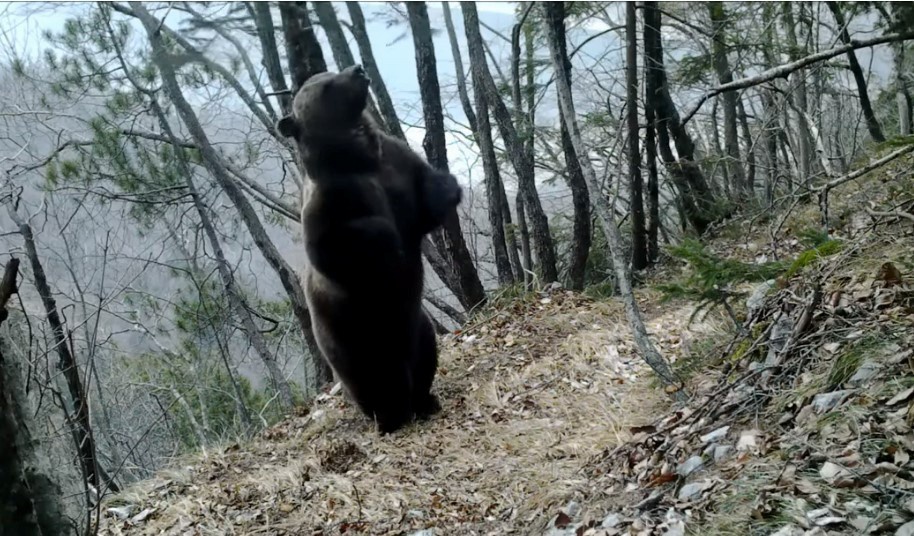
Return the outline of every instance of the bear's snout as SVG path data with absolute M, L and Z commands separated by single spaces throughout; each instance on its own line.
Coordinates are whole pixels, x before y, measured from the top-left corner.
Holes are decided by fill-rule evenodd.
M 360 64 L 355 64 L 343 70 L 341 74 L 347 74 L 353 77 L 358 80 L 369 81 L 369 77 L 367 72 L 364 67 Z

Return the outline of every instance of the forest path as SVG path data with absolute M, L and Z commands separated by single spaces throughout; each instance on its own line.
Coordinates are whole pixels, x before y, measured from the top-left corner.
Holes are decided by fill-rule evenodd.
M 101 534 L 404 534 L 434 528 L 433 534 L 541 534 L 555 515 L 587 482 L 582 470 L 591 458 L 631 437 L 630 427 L 651 423 L 670 406 L 636 352 L 620 303 L 589 300 L 578 294 L 560 291 L 512 301 L 490 310 L 459 334 L 441 340 L 441 366 L 435 385 L 444 410 L 429 422 L 416 424 L 385 438 L 338 393 L 320 396 L 309 414 L 289 419 L 269 429 L 248 445 L 233 445 L 136 486 L 117 500 L 134 505 L 133 513 L 155 508 L 137 525 L 106 518 Z M 692 305 L 659 306 L 649 297 L 642 303 L 648 328 L 664 355 L 675 355 L 690 338 L 686 328 Z M 698 321 L 690 329 L 704 329 Z

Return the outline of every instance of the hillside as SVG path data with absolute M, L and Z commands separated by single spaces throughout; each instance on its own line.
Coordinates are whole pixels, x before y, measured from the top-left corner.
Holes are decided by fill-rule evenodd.
M 756 292 L 748 316 L 743 303 L 735 304 L 744 323 L 740 334 L 719 310 L 689 322 L 696 304 L 685 301 L 662 302 L 653 284 L 674 280 L 685 269 L 673 260 L 658 268 L 637 294 L 651 333 L 662 352 L 687 379 L 692 402 L 674 409 L 636 354 L 617 299 L 594 299 L 557 289 L 517 298 L 500 298 L 457 333 L 442 338 L 441 370 L 435 385 L 445 410 L 431 421 L 383 438 L 335 391 L 321 395 L 310 410 L 270 428 L 249 444 L 232 444 L 174 462 L 173 467 L 105 502 L 101 534 L 734 534 L 910 534 L 914 531 L 913 464 L 914 371 L 912 367 L 914 296 L 909 282 L 914 263 L 910 209 L 914 187 L 914 159 L 908 155 L 832 191 L 829 200 L 832 235 L 842 246 L 805 254 L 764 293 Z M 810 201 L 781 212 L 733 221 L 717 231 L 708 248 L 728 258 L 751 261 L 795 259 L 805 248 L 799 239 L 820 220 L 819 207 Z

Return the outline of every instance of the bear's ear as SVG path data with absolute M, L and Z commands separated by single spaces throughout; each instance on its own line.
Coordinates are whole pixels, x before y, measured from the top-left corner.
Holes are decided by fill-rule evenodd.
M 276 126 L 279 133 L 286 137 L 296 137 L 298 133 L 298 127 L 292 115 L 286 115 L 278 121 Z

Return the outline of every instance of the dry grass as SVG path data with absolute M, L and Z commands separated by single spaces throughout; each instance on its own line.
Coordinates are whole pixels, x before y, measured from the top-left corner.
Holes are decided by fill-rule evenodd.
M 413 425 L 392 436 L 384 437 L 341 396 L 322 396 L 307 416 L 292 418 L 270 429 L 250 445 L 228 447 L 134 487 L 108 503 L 157 509 L 142 523 L 133 525 L 107 518 L 100 534 L 399 534 L 434 526 L 438 534 L 529 534 L 544 526 L 559 508 L 587 486 L 580 468 L 599 452 L 629 438 L 629 427 L 648 423 L 668 407 L 663 393 L 652 386 L 650 372 L 635 354 L 624 315 L 618 306 L 590 301 L 568 292 L 542 299 L 509 304 L 460 334 L 443 339 L 441 364 L 436 386 L 444 411 L 429 422 Z M 666 354 L 676 353 L 681 329 L 689 312 L 686 307 L 649 319 L 649 329 L 656 334 Z

